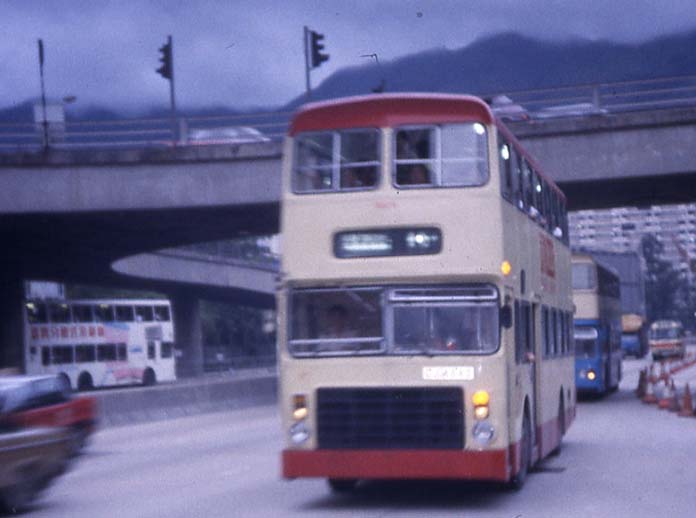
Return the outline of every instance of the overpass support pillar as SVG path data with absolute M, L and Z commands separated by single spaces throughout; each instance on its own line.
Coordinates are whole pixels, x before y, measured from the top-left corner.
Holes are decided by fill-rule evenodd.
M 200 300 L 184 292 L 173 294 L 171 301 L 173 312 L 175 339 L 177 352 L 177 361 L 176 365 L 177 377 L 193 377 L 203 373 L 203 344 L 200 311 Z
M 11 279 L 0 280 L 0 371 L 6 369 L 17 370 L 24 373 L 24 325 L 23 314 L 24 284 L 22 280 Z

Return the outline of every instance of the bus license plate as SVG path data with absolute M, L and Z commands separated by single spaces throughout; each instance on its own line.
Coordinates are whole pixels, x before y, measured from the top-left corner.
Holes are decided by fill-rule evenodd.
M 474 370 L 473 366 L 427 366 L 422 368 L 422 376 L 423 380 L 450 381 L 470 381 L 474 379 Z

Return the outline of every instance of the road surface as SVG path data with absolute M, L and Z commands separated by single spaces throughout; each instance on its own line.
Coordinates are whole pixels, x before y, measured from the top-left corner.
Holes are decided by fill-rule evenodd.
M 447 482 L 374 482 L 362 484 L 352 495 L 333 495 L 323 480 L 281 480 L 279 458 L 282 434 L 274 406 L 267 406 L 101 430 L 69 473 L 56 482 L 26 516 L 35 517 L 181 517 L 292 516 L 441 517 L 576 517 L 687 518 L 696 516 L 696 418 L 683 418 L 641 403 L 631 394 L 637 383 L 639 369 L 647 360 L 625 360 L 625 376 L 620 391 L 605 398 L 580 402 L 577 418 L 564 440 L 562 454 L 545 462 L 519 493 L 484 485 Z

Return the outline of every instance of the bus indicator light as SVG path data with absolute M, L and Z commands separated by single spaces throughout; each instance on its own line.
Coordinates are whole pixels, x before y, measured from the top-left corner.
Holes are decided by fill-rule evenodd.
M 488 392 L 484 390 L 481 390 L 474 393 L 472 397 L 472 401 L 475 406 L 485 406 L 489 404 L 489 400 L 490 398 Z
M 508 276 L 511 273 L 512 269 L 511 265 L 509 261 L 506 260 L 502 262 L 501 267 L 501 271 L 504 276 Z

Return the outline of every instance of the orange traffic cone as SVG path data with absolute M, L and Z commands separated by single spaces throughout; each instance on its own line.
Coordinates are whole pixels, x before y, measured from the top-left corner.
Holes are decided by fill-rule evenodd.
M 694 416 L 694 412 L 691 394 L 688 382 L 685 387 L 684 393 L 680 410 L 679 409 L 678 415 L 684 417 L 690 417 Z
M 658 401 L 658 407 L 661 409 L 669 409 L 673 395 L 669 381 L 665 380 L 664 383 L 664 387 L 662 391 L 661 395 Z
M 635 391 L 635 393 L 638 398 L 642 398 L 645 395 L 647 382 L 647 372 L 645 368 L 640 371 L 638 385 Z
M 666 365 L 666 363 L 663 359 L 660 363 L 660 374 L 657 380 L 661 380 L 665 381 L 669 378 L 669 374 Z
M 648 404 L 655 404 L 658 402 L 657 398 L 655 394 L 655 381 L 649 378 L 646 388 L 645 394 L 642 399 L 642 402 Z

